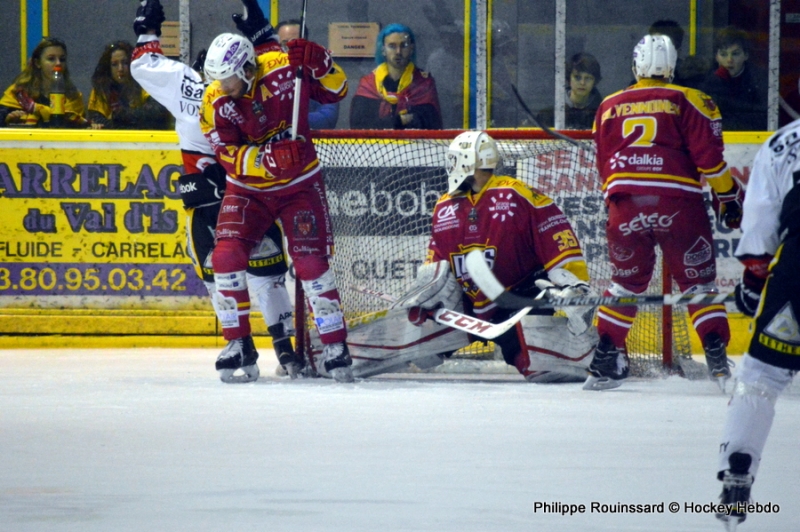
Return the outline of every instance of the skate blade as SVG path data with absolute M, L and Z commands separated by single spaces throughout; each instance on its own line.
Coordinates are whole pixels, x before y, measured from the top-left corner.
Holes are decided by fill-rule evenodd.
M 231 369 L 222 369 L 218 370 L 220 375 L 220 380 L 225 383 L 246 383 L 256 381 L 259 377 L 260 374 L 258 366 L 256 364 L 240 368 L 242 372 L 241 374 L 234 374 L 239 370 Z
M 351 367 L 347 366 L 335 368 L 329 371 L 329 373 L 334 380 L 338 382 L 345 383 L 350 383 L 354 382 L 354 379 Z
M 285 365 L 284 368 L 287 375 L 292 379 L 297 379 L 300 371 L 300 367 L 298 363 L 292 362 Z
M 728 380 L 729 376 L 717 376 L 719 377 L 712 376 L 711 379 L 716 382 L 719 387 L 721 391 L 721 393 L 726 394 L 726 384 Z
M 608 377 L 597 377 L 590 375 L 586 380 L 583 386 L 583 390 L 598 391 L 613 389 L 621 386 L 621 380 L 615 380 Z

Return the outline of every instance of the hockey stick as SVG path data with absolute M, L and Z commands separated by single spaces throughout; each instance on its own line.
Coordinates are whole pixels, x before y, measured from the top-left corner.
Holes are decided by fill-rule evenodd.
M 512 328 L 527 314 L 531 307 L 523 307 L 520 311 L 501 323 L 496 324 L 448 309 L 440 308 L 433 312 L 432 317 L 437 323 L 490 340 L 496 338 Z M 355 291 L 376 297 L 388 302 L 393 303 L 397 301 L 397 297 L 363 286 L 350 286 Z
M 670 306 L 680 304 L 716 304 L 734 300 L 734 293 L 685 295 L 681 294 L 654 295 L 614 296 L 583 296 L 568 298 L 537 299 L 532 297 L 526 297 L 511 293 L 499 282 L 484 259 L 483 252 L 479 250 L 474 250 L 466 255 L 466 267 L 472 279 L 486 296 L 500 307 L 509 309 L 528 308 L 551 308 L 569 306 L 597 306 L 601 305 L 620 306 L 656 305 Z
M 523 109 L 529 116 L 535 125 L 540 128 L 548 134 L 554 137 L 565 141 L 581 149 L 594 153 L 596 149 L 591 145 L 582 143 L 566 135 L 560 133 L 539 122 L 539 121 L 522 99 L 515 85 L 511 84 L 512 91 Z
M 291 125 L 292 129 L 291 140 L 297 140 L 297 127 L 299 118 L 300 100 L 302 87 L 303 69 L 302 64 L 297 70 L 295 74 L 295 81 L 294 96 Z M 307 0 L 303 0 L 302 7 L 302 11 L 300 21 L 300 30 L 299 34 L 300 38 L 304 38 L 306 23 Z

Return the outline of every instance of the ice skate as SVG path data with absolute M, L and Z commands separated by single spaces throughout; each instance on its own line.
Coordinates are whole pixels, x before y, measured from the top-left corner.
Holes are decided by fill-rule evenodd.
M 354 382 L 351 366 L 352 362 L 347 345 L 343 342 L 337 343 L 324 345 L 322 355 L 325 371 L 329 373 L 333 379 L 339 382 Z
M 254 345 L 252 337 L 248 335 L 242 338 L 231 340 L 219 355 L 216 361 L 216 368 L 220 375 L 221 382 L 230 383 L 240 383 L 251 382 L 257 380 L 260 374 L 256 362 L 258 358 L 258 354 Z M 242 373 L 237 373 L 240 369 Z
M 283 324 L 277 324 L 268 327 L 268 331 L 273 339 L 273 346 L 280 366 L 276 370 L 276 376 L 288 376 L 292 379 L 296 379 L 305 365 L 302 357 L 297 355 L 292 346 L 290 337 L 285 332 Z
M 736 531 L 737 525 L 747 519 L 743 508 L 737 507 L 740 503 L 745 504 L 750 502 L 750 492 L 754 479 L 748 472 L 752 461 L 751 455 L 745 453 L 735 452 L 730 455 L 729 460 L 730 469 L 720 473 L 723 484 L 723 488 L 720 498 L 720 504 L 727 507 L 727 513 L 717 513 L 716 517 L 723 522 L 728 532 Z
M 716 333 L 710 333 L 704 337 L 704 347 L 709 376 L 711 380 L 717 382 L 722 392 L 725 393 L 726 382 L 731 377 L 730 364 L 726 354 L 726 348 L 720 336 Z
M 584 384 L 583 389 L 586 390 L 598 391 L 612 389 L 620 386 L 622 380 L 628 376 L 629 370 L 629 366 L 626 355 L 615 347 L 609 337 L 603 337 L 596 348 L 592 361 L 588 369 L 590 374 Z

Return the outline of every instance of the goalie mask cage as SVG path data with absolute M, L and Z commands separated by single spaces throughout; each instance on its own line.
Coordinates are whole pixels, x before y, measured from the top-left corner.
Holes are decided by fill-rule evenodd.
M 447 176 L 444 166 L 448 145 L 460 131 L 341 131 L 323 131 L 313 140 L 323 167 L 335 238 L 335 255 L 332 262 L 347 322 L 388 307 L 385 301 L 348 288 L 354 286 L 364 286 L 397 296 L 405 293 L 415 277 L 417 268 L 425 259 L 430 233 L 432 211 L 436 201 L 447 190 Z M 490 130 L 503 159 L 495 173 L 513 176 L 552 198 L 566 214 L 580 242 L 589 268 L 592 286 L 600 293 L 610 285 L 611 271 L 605 235 L 606 213 L 596 169 L 594 152 L 536 130 Z M 686 307 L 641 306 L 627 340 L 632 375 L 653 376 L 674 368 L 677 357 L 691 357 Z M 318 353 L 319 343 L 306 306 L 297 305 L 298 350 L 309 356 L 312 349 Z M 493 344 L 476 343 L 455 353 L 454 359 L 490 360 L 496 357 Z M 672 281 L 659 258 L 655 274 L 647 294 L 672 293 Z M 589 132 L 569 132 L 575 143 L 592 146 Z M 298 281 L 295 301 L 305 301 Z

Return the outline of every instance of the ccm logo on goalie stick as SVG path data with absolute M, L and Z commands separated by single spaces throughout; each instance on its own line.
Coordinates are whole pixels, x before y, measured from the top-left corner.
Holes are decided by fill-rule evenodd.
M 436 318 L 439 323 L 451 323 L 463 329 L 465 328 L 476 333 L 478 335 L 491 328 L 492 324 L 461 314 L 455 313 L 445 310 L 445 311 L 437 315 Z

